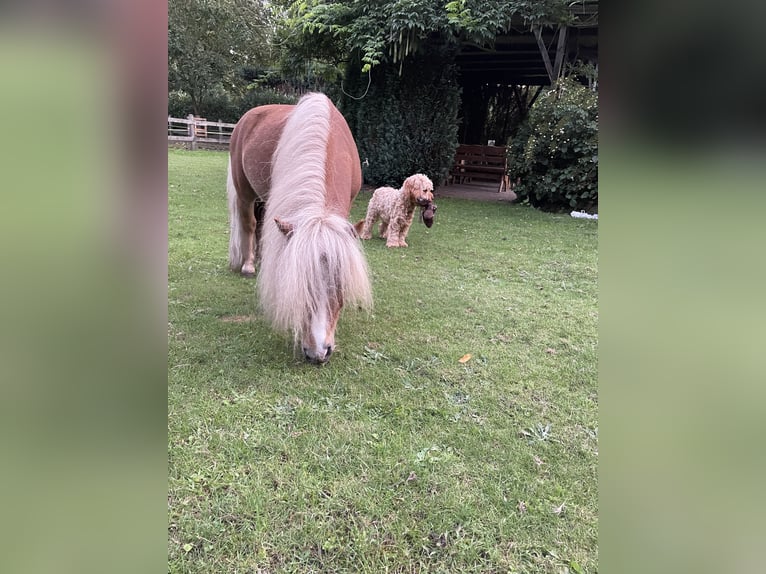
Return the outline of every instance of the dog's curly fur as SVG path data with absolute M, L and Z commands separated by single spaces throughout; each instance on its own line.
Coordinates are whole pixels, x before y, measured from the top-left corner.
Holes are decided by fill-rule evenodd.
M 380 187 L 375 190 L 367 208 L 366 218 L 356 223 L 355 228 L 362 239 L 370 239 L 372 235 L 372 228 L 377 220 L 381 220 L 379 234 L 386 240 L 386 246 L 390 248 L 397 247 L 408 247 L 405 240 L 412 223 L 416 206 L 423 206 L 433 202 L 433 183 L 428 177 L 422 174 L 416 174 L 407 178 L 399 190 L 389 187 Z

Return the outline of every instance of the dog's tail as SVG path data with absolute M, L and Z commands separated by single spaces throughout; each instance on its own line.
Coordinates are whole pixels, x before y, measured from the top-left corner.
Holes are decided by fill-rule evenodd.
M 354 224 L 354 228 L 356 231 L 357 235 L 361 235 L 365 220 L 363 219 L 358 221 L 358 222 Z

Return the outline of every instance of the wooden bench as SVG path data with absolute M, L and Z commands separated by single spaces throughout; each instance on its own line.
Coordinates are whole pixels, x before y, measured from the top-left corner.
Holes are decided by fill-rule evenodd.
M 449 176 L 449 183 L 471 183 L 474 179 L 487 180 L 498 183 L 498 192 L 509 190 L 507 172 L 506 146 L 492 146 L 459 144 Z

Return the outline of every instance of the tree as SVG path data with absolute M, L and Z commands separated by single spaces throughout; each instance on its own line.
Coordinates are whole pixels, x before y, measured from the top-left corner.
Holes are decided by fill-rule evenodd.
M 270 5 L 263 0 L 168 0 L 168 31 L 169 89 L 183 91 L 189 95 L 195 114 L 198 114 L 204 101 L 222 87 L 229 91 L 239 82 L 238 73 L 242 66 L 259 64 L 271 59 L 269 36 L 273 27 Z
M 339 52 L 347 54 L 359 53 L 363 73 L 383 62 L 400 63 L 435 36 L 455 42 L 463 40 L 486 44 L 491 43 L 499 32 L 510 30 L 513 22 L 532 28 L 543 25 L 554 25 L 572 22 L 571 0 L 453 0 L 448 2 L 433 0 L 295 0 L 289 4 L 291 17 L 285 22 L 299 38 L 298 49 L 310 45 L 315 57 L 334 58 Z

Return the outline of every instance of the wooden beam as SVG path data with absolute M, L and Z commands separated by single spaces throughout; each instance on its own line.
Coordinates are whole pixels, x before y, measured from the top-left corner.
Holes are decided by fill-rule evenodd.
M 555 63 L 554 68 L 554 79 L 552 79 L 552 85 L 560 77 L 565 54 L 567 31 L 567 27 L 563 25 L 559 25 L 558 43 Z
M 555 83 L 553 70 L 547 48 L 542 38 L 541 34 L 541 30 L 539 26 L 534 27 L 534 32 L 537 42 L 538 46 L 542 56 L 544 64 L 550 80 L 551 84 Z

